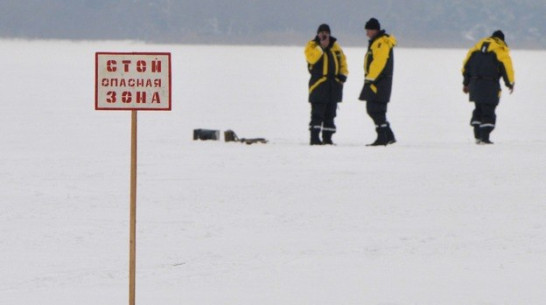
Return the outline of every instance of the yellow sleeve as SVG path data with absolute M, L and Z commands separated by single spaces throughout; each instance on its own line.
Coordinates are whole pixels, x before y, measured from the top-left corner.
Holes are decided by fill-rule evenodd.
M 346 75 L 347 77 L 349 73 L 348 68 L 346 57 L 342 49 L 340 48 L 339 47 L 341 54 L 340 72 L 340 74 Z
M 373 57 L 373 60 L 370 66 L 366 78 L 366 80 L 376 81 L 375 80 L 381 73 L 385 67 L 388 60 L 391 46 L 380 39 L 373 44 L 371 49 Z
M 476 51 L 480 50 L 480 47 L 485 39 L 482 39 L 470 49 L 469 50 L 467 53 L 466 57 L 463 62 L 463 66 L 462 71 L 463 75 L 465 74 L 466 70 L 466 66 L 472 54 Z
M 307 43 L 307 44 L 304 51 L 306 58 L 307 62 L 312 65 L 313 65 L 318 61 L 319 61 L 323 54 L 323 51 L 321 47 L 313 40 L 312 40 Z
M 342 51 L 342 57 L 340 71 L 342 75 L 348 76 L 349 72 L 347 63 L 345 54 Z
M 505 82 L 510 85 L 514 85 L 515 81 L 515 76 L 514 72 L 511 58 L 509 54 L 509 49 L 506 47 L 502 47 L 495 50 L 496 56 L 497 54 L 497 59 L 503 64 L 505 72 Z
M 466 66 L 471 56 L 476 49 L 473 46 L 467 53 L 466 57 L 463 62 L 462 72 L 463 76 L 466 72 Z

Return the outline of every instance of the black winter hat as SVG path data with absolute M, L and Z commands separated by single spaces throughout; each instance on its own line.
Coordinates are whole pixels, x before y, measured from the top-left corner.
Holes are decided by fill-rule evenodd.
M 367 30 L 380 30 L 380 25 L 379 21 L 375 18 L 371 18 L 367 23 L 366 21 L 365 28 Z
M 505 40 L 505 36 L 503 32 L 500 30 L 496 30 L 498 31 L 493 32 L 492 37 L 496 37 L 502 40 L 503 41 Z
M 318 28 L 317 30 L 317 34 L 321 32 L 325 31 L 329 33 L 331 33 L 330 28 L 328 24 L 321 24 Z

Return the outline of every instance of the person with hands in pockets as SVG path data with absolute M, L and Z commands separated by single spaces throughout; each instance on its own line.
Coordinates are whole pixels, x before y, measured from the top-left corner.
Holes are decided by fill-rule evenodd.
M 381 27 L 379 21 L 375 18 L 371 18 L 365 25 L 366 34 L 369 39 L 369 44 L 367 52 L 364 59 L 364 65 L 365 81 L 359 99 L 366 102 L 366 109 L 368 114 L 372 119 L 376 128 L 377 137 L 375 141 L 367 146 L 385 146 L 397 142 L 386 116 L 387 110 L 387 104 L 389 103 L 392 89 L 394 60 L 393 48 L 395 47 L 397 42 L 394 36 L 387 34 Z
M 333 145 L 332 137 L 336 130 L 336 126 L 334 122 L 337 110 L 337 103 L 342 102 L 343 89 L 343 85 L 347 79 L 348 73 L 348 69 L 345 55 L 336 38 L 332 36 L 329 25 L 325 24 L 321 24 L 317 30 L 317 34 L 314 39 L 308 42 L 304 51 L 310 75 L 309 86 L 309 101 L 311 105 L 311 120 L 309 125 L 310 135 L 310 145 Z

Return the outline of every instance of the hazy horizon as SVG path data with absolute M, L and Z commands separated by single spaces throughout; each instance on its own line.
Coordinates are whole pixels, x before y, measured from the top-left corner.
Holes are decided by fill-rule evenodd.
M 442 0 L 432 2 L 423 0 L 409 2 L 400 0 L 376 1 L 361 1 L 351 0 L 340 2 L 320 0 L 312 1 L 306 0 L 293 2 L 288 0 L 268 1 L 234 0 L 230 1 L 204 0 L 175 1 L 171 0 L 121 0 L 117 1 L 97 0 L 33 0 L 23 1 L 7 0 L 0 3 L 0 37 L 7 38 L 91 40 L 134 40 L 159 43 L 206 44 L 301 45 L 314 36 L 317 26 L 322 23 L 329 23 L 333 33 L 345 46 L 359 46 L 367 43 L 363 28 L 366 21 L 371 17 L 377 17 L 385 29 L 397 37 L 400 46 L 411 47 L 468 47 L 481 38 L 491 34 L 494 30 L 501 29 L 505 32 L 507 42 L 512 48 L 529 49 L 545 49 L 546 5 L 543 0 L 527 0 L 518 2 L 517 7 L 509 0 L 452 1 Z

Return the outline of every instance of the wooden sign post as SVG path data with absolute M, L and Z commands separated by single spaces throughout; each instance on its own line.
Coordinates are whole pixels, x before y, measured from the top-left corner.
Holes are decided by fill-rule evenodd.
M 128 53 L 96 52 L 95 57 L 95 110 L 131 110 L 131 148 L 130 183 L 130 230 L 129 243 L 130 247 L 129 254 L 129 305 L 135 305 L 136 297 L 136 220 L 137 198 L 137 114 L 139 110 L 148 110 L 171 111 L 171 53 Z
M 129 266 L 129 305 L 135 305 L 136 289 L 136 215 L 137 181 L 137 112 L 136 110 L 131 110 L 131 147 L 130 192 L 130 238 L 129 245 L 130 243 Z

